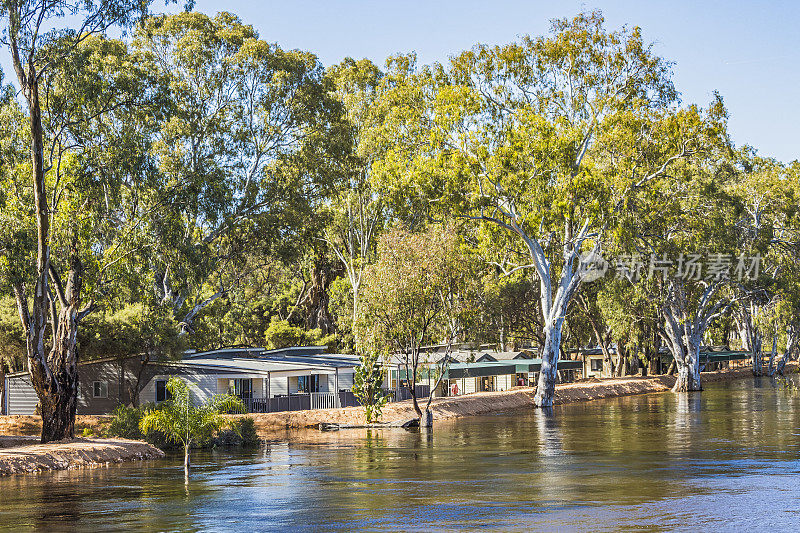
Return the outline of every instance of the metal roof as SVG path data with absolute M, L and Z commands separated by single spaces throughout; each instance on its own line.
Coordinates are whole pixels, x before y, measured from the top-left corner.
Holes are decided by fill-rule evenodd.
M 714 362 L 738 360 L 746 360 L 752 358 L 752 353 L 744 351 L 720 351 L 716 350 L 706 351 L 705 350 L 699 352 L 700 361 L 705 363 L 710 362 Z M 673 360 L 673 355 L 669 352 L 665 354 L 660 354 L 660 357 L 665 360 Z
M 532 359 L 532 357 L 527 351 L 506 351 L 502 352 L 490 351 L 486 351 L 476 360 L 481 361 L 504 361 L 522 359 Z
M 211 357 L 186 359 L 172 363 L 177 366 L 218 369 L 228 371 L 235 371 L 253 373 L 262 373 L 304 370 L 331 371 L 337 368 L 352 368 L 359 365 L 359 361 L 357 356 L 345 354 L 321 354 L 316 356 L 298 356 L 292 357 L 288 356 L 272 358 L 223 358 Z
M 202 359 L 209 358 L 222 359 L 245 358 L 271 358 L 289 356 L 304 356 L 324 354 L 327 350 L 327 346 L 297 346 L 268 350 L 262 347 L 240 347 L 224 348 L 202 352 L 185 353 L 183 359 Z
M 473 363 L 461 363 L 451 364 L 449 368 L 445 371 L 445 379 L 454 379 L 503 375 L 532 372 L 538 372 L 541 368 L 542 359 L 521 359 L 523 360 L 503 361 L 485 361 Z M 558 369 L 562 370 L 577 369 L 582 368 L 582 362 L 573 360 L 558 360 Z

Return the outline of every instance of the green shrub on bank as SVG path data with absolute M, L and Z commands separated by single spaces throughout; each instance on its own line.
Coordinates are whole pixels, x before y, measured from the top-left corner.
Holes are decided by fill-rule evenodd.
M 151 444 L 162 449 L 176 448 L 174 444 L 168 442 L 164 435 L 156 431 L 150 431 L 144 436 L 140 429 L 140 422 L 146 412 L 160 408 L 153 404 L 148 404 L 139 408 L 127 406 L 118 406 L 113 413 L 113 418 L 107 430 L 107 436 L 138 440 L 144 440 Z M 196 443 L 194 447 L 202 448 L 220 446 L 238 446 L 247 447 L 259 445 L 260 441 L 256 431 L 253 417 L 244 417 L 235 420 L 230 428 L 226 428 L 219 431 L 212 438 L 200 443 Z
M 138 408 L 129 406 L 121 405 L 116 408 L 113 413 L 113 418 L 106 432 L 108 436 L 137 440 L 143 440 L 161 449 L 170 449 L 176 446 L 170 443 L 162 433 L 152 430 L 143 435 L 140 429 L 140 422 L 142 418 L 148 411 L 160 408 L 153 403 L 149 403 Z
M 107 435 L 123 438 L 141 440 L 144 438 L 139 428 L 139 423 L 143 414 L 141 409 L 120 405 L 113 411 L 113 418 L 107 430 Z
M 235 420 L 231 427 L 219 431 L 212 440 L 212 445 L 216 447 L 219 446 L 233 446 L 248 447 L 257 446 L 260 442 L 255 427 L 255 420 L 251 417 L 244 417 Z

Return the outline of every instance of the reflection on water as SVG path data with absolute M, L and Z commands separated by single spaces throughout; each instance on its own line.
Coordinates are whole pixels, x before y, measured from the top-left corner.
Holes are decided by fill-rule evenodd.
M 653 394 L 556 407 L 552 411 L 473 418 L 439 423 L 433 433 L 413 433 L 400 430 L 352 430 L 330 433 L 306 432 L 293 444 L 273 443 L 248 453 L 218 451 L 197 456 L 189 488 L 184 490 L 180 458 L 94 469 L 0 479 L 0 528 L 19 530 L 150 530 L 159 531 L 356 529 L 421 530 L 441 529 L 566 530 L 594 531 L 627 528 L 696 530 L 701 526 L 731 530 L 795 529 L 800 520 L 797 503 L 800 496 L 800 399 L 777 390 L 769 378 L 710 385 L 702 394 Z

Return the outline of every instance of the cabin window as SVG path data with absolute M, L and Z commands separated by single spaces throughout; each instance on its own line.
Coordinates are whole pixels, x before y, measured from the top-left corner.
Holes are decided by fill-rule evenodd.
M 95 381 L 93 383 L 93 398 L 108 398 L 107 382 Z
M 252 379 L 248 378 L 236 378 L 229 380 L 228 393 L 243 399 L 249 399 L 253 397 L 252 392 L 253 392 Z
M 590 365 L 591 371 L 597 371 L 602 372 L 603 368 L 603 360 L 601 359 L 590 359 Z
M 168 382 L 165 380 L 156 380 L 156 401 L 157 403 L 165 401 L 171 397 L 170 393 L 166 386 Z
M 304 393 L 319 392 L 319 375 L 312 375 L 308 376 L 298 376 L 298 393 Z

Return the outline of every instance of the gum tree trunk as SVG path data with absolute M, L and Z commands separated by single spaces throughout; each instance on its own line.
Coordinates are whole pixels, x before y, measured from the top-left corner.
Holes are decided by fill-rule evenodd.
M 184 464 L 185 484 L 188 485 L 189 481 L 190 459 L 190 444 L 187 442 L 184 446 L 185 455 L 184 460 Z
M 9 24 L 7 34 L 14 68 L 29 111 L 31 178 L 34 202 L 32 213 L 36 221 L 37 250 L 35 268 L 35 283 L 31 309 L 24 281 L 27 276 L 19 272 L 13 288 L 21 322 L 26 335 L 28 368 L 32 384 L 39 398 L 42 418 L 41 443 L 73 437 L 78 385 L 77 373 L 76 330 L 83 313 L 78 311 L 82 282 L 82 266 L 77 253 L 77 243 L 73 243 L 70 259 L 70 270 L 66 291 L 62 286 L 57 273 L 51 262 L 50 208 L 45 177 L 44 136 L 39 90 L 40 73 L 36 69 L 32 50 L 25 58 L 18 47 L 18 39 L 29 20 L 23 17 L 24 11 L 20 5 L 9 6 L 7 15 Z M 49 324 L 52 335 L 52 347 L 48 350 L 45 345 L 45 335 Z
M 686 351 L 682 364 L 677 364 L 677 379 L 672 392 L 702 391 L 701 377 L 700 370 L 701 372 L 699 353 L 699 341 L 696 337 L 689 341 L 689 347 Z
M 46 312 L 36 309 L 36 298 L 34 298 L 33 318 L 27 308 L 27 301 L 21 284 L 14 287 L 21 319 L 28 333 L 28 366 L 32 384 L 38 395 L 42 422 L 41 443 L 74 437 L 74 425 L 77 401 L 78 385 L 77 362 L 77 331 L 80 320 L 90 309 L 79 311 L 83 272 L 81 261 L 77 255 L 77 250 L 73 248 L 70 271 L 67 286 L 63 288 L 54 270 L 51 272 L 55 294 L 50 302 L 50 312 L 53 319 L 53 344 L 47 356 L 43 356 L 44 348 L 43 327 L 36 324 L 45 324 Z M 62 308 L 56 312 L 57 304 Z M 38 336 L 39 342 L 34 342 Z
M 783 375 L 784 368 L 786 364 L 791 358 L 796 349 L 798 340 L 797 327 L 793 322 L 787 327 L 786 334 L 786 348 L 784 354 L 777 364 L 776 371 L 779 375 Z
M 526 244 L 540 281 L 541 307 L 543 319 L 543 332 L 545 339 L 542 349 L 542 362 L 533 403 L 537 407 L 549 407 L 553 405 L 556 384 L 558 375 L 557 364 L 561 348 L 561 334 L 567 308 L 580 285 L 585 273 L 584 266 L 579 255 L 580 249 L 588 237 L 589 219 L 585 221 L 577 236 L 573 237 L 570 224 L 566 224 L 563 252 L 564 261 L 559 284 L 554 293 L 551 279 L 551 266 L 538 240 L 531 238 L 516 222 L 517 215 L 512 211 L 509 223 L 504 226 L 520 236 Z M 599 240 L 592 251 L 597 252 L 599 246 Z
M 691 304 L 681 280 L 672 280 L 663 310 L 665 321 L 665 335 L 672 353 L 677 370 L 677 379 L 672 391 L 677 392 L 702 391 L 699 349 L 701 340 L 709 325 L 727 308 L 726 302 L 721 300 L 711 305 L 712 299 L 721 286 L 721 282 L 715 282 L 707 286 L 698 301 L 696 310 L 690 310 Z
M 555 393 L 555 387 L 557 379 L 557 365 L 563 320 L 544 329 L 545 341 L 541 354 L 542 362 L 537 383 L 536 391 L 534 397 L 534 404 L 538 407 L 552 407 Z
M 760 330 L 754 323 L 753 316 L 757 313 L 758 309 L 750 303 L 743 303 L 737 310 L 735 317 L 743 349 L 751 353 L 751 359 L 752 371 L 754 376 L 762 376 L 763 370 L 762 334 Z

